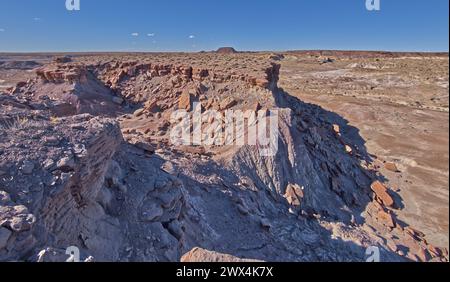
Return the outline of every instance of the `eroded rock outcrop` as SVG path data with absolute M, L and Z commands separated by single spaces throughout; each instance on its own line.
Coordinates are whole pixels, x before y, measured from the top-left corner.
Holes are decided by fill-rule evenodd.
M 2 151 L 9 146 L 8 155 L 1 154 L 3 173 L 1 178 L 3 198 L 1 205 L 1 226 L 12 232 L 9 236 L 8 243 L 0 252 L 0 258 L 20 259 L 37 248 L 46 246 L 61 247 L 77 243 L 84 237 L 87 245 L 97 236 L 114 236 L 114 228 L 107 223 L 108 218 L 94 200 L 100 190 L 111 159 L 122 139 L 118 125 L 112 120 L 97 118 L 85 115 L 51 121 L 42 116 L 37 116 L 32 120 L 24 120 L 3 132 L 1 146 Z M 96 217 L 96 224 L 91 217 Z M 99 253 L 97 248 L 93 253 Z
M 225 254 L 223 254 L 206 250 L 201 248 L 194 248 L 189 252 L 184 255 L 181 259 L 181 262 L 189 263 L 198 262 L 228 262 L 228 263 L 232 262 L 236 263 L 237 262 L 260 262 L 262 261 L 248 259 L 244 259 Z
M 160 159 L 146 159 L 147 152 L 138 147 L 124 143 L 118 124 L 111 119 L 99 118 L 88 115 L 78 115 L 71 117 L 51 120 L 41 116 L 32 121 L 24 121 L 19 128 L 10 127 L 7 134 L 2 135 L 1 151 L 8 147 L 11 154 L 1 156 L 2 172 L 1 180 L 2 186 L 0 208 L 1 242 L 0 259 L 9 260 L 59 261 L 66 256 L 64 250 L 70 246 L 79 246 L 83 260 L 92 257 L 98 261 L 139 260 L 151 261 L 176 260 L 180 257 L 179 242 L 183 237 L 181 213 L 183 206 L 182 182 L 161 169 Z M 31 133 L 32 142 L 28 142 Z

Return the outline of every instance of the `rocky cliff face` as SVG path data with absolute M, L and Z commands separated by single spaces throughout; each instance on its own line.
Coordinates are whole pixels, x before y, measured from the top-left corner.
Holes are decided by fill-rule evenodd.
M 33 120 L 12 116 L 10 122 L 3 121 L 1 155 L 1 201 L 0 210 L 1 239 L 0 260 L 61 261 L 65 257 L 65 249 L 70 246 L 78 246 L 82 252 L 82 258 L 93 257 L 97 260 L 104 261 L 126 260 L 128 256 L 138 260 L 154 261 L 167 260 L 177 260 L 180 256 L 177 241 L 182 239 L 180 216 L 183 204 L 182 183 L 175 177 L 163 171 L 158 166 L 160 159 L 149 159 L 146 152 L 138 148 L 124 143 L 118 124 L 112 119 L 94 117 L 86 114 L 57 119 L 44 116 L 35 116 Z M 132 249 L 142 253 L 134 255 Z
M 12 232 L 7 240 L 7 244 L 0 252 L 1 258 L 22 259 L 39 247 L 52 247 L 77 243 L 84 236 L 97 233 L 101 236 L 112 236 L 114 228 L 106 224 L 107 217 L 95 200 L 103 184 L 105 175 L 112 157 L 121 141 L 119 126 L 114 121 L 85 115 L 52 121 L 37 115 L 31 121 L 29 116 L 23 118 L 15 117 L 16 121 L 2 131 L 2 150 L 8 150 L 7 154 L 2 155 L 2 215 L 1 225 Z M 96 219 L 90 217 L 96 215 Z

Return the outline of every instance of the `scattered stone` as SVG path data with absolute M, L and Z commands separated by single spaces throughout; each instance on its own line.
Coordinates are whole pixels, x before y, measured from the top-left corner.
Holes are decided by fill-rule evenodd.
M 194 98 L 192 94 L 191 94 L 187 91 L 183 91 L 182 94 L 179 99 L 178 106 L 179 109 L 183 109 L 189 111 L 193 110 L 192 109 L 193 100 Z
M 385 163 L 385 165 L 384 165 L 387 170 L 394 172 L 399 172 L 399 171 L 395 163 L 393 163 L 387 162 L 389 163 Z
M 333 124 L 333 130 L 336 134 L 340 134 L 341 133 L 340 128 L 340 126 L 336 124 Z
M 141 149 L 147 153 L 153 154 L 155 150 L 155 148 L 150 144 L 146 142 L 139 140 L 135 140 L 131 142 L 134 146 L 140 149 Z
M 144 106 L 144 108 L 147 112 L 151 113 L 155 113 L 159 112 L 159 109 L 157 101 L 151 101 L 147 102 Z
M 228 97 L 224 99 L 220 104 L 220 109 L 222 110 L 226 110 L 236 105 L 237 105 L 237 101 L 234 99 L 230 97 Z
M 161 169 L 169 174 L 174 175 L 176 175 L 176 170 L 172 162 L 167 161 L 167 162 L 164 163 L 161 167 Z
M 348 154 L 352 154 L 353 152 L 353 150 L 351 146 L 347 145 L 345 145 L 345 150 Z
M 431 255 L 435 257 L 439 257 L 444 255 L 444 253 L 441 249 L 430 244 L 429 246 L 428 244 L 428 250 L 431 254 Z
M 8 193 L 5 191 L 0 191 L 0 205 L 4 205 L 8 204 L 11 200 L 9 193 Z
M 426 262 L 430 259 L 431 259 L 430 253 L 429 253 L 427 249 L 421 248 L 420 248 L 419 252 L 418 250 L 417 256 L 421 262 Z
M 60 178 L 62 183 L 66 183 L 73 175 L 72 173 L 66 173 L 62 172 Z
M 73 171 L 75 167 L 75 162 L 73 158 L 71 157 L 65 157 L 63 158 L 57 162 L 57 167 L 59 170 L 66 171 Z
M 17 233 L 29 230 L 32 226 L 35 223 L 36 219 L 34 215 L 28 213 L 28 209 L 23 205 L 19 205 L 14 207 L 8 206 L 4 207 L 0 206 L 0 226 L 4 226 Z
M 372 191 L 375 193 L 377 199 L 379 199 L 384 206 L 389 207 L 393 207 L 395 202 L 394 201 L 392 197 L 388 194 L 388 190 L 387 189 L 381 182 L 377 181 L 375 181 L 371 186 Z
M 289 205 L 294 206 L 300 206 L 301 204 L 301 202 L 304 196 L 304 194 L 303 190 L 299 185 L 289 183 L 286 189 L 286 191 L 284 197 L 285 197 L 289 204 Z
M 48 159 L 44 161 L 43 164 L 42 163 L 44 169 L 48 170 L 52 169 L 55 165 L 55 163 L 52 159 Z
M 139 109 L 134 112 L 134 115 L 135 117 L 139 117 L 143 115 L 144 113 L 144 109 L 140 108 L 142 109 Z
M 378 212 L 378 216 L 379 222 L 387 227 L 391 228 L 395 228 L 396 225 L 393 217 L 391 214 L 383 210 L 381 210 Z
M 426 235 L 422 232 L 419 231 L 415 229 L 410 226 L 408 226 L 404 228 L 404 231 L 412 237 L 416 239 L 417 240 L 421 241 Z
M 55 146 L 59 145 L 60 141 L 57 137 L 53 136 L 46 136 L 44 139 L 44 144 L 50 146 Z
M 69 257 L 63 249 L 47 248 L 42 250 L 37 254 L 37 262 L 42 263 L 51 263 L 64 262 L 68 262 Z
M 73 152 L 77 157 L 81 157 L 85 155 L 86 153 L 86 149 L 84 144 L 75 144 L 73 147 Z

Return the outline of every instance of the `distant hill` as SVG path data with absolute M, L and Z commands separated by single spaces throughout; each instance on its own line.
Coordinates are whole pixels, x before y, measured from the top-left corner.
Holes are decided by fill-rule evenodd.
M 225 54 L 229 54 L 238 53 L 234 48 L 230 47 L 223 47 L 219 48 L 216 52 L 218 53 Z

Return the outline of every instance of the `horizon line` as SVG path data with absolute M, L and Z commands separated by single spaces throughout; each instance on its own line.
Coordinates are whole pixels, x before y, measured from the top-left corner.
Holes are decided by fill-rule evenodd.
M 373 53 L 377 52 L 394 53 L 413 53 L 436 54 L 449 54 L 449 50 L 429 50 L 425 51 L 411 50 L 396 50 L 394 51 L 382 49 L 375 49 L 371 50 L 367 49 L 289 49 L 285 50 L 236 50 L 237 53 L 265 53 L 276 52 L 280 53 L 297 52 L 369 52 Z M 98 50 L 76 51 L 56 51 L 52 50 L 38 51 L 4 51 L 0 50 L 0 54 L 58 54 L 56 53 L 65 54 L 75 54 L 98 53 L 165 53 L 209 53 L 215 53 L 217 49 L 215 50 L 184 51 L 175 51 L 171 50 L 165 51 L 149 51 L 127 50 Z

